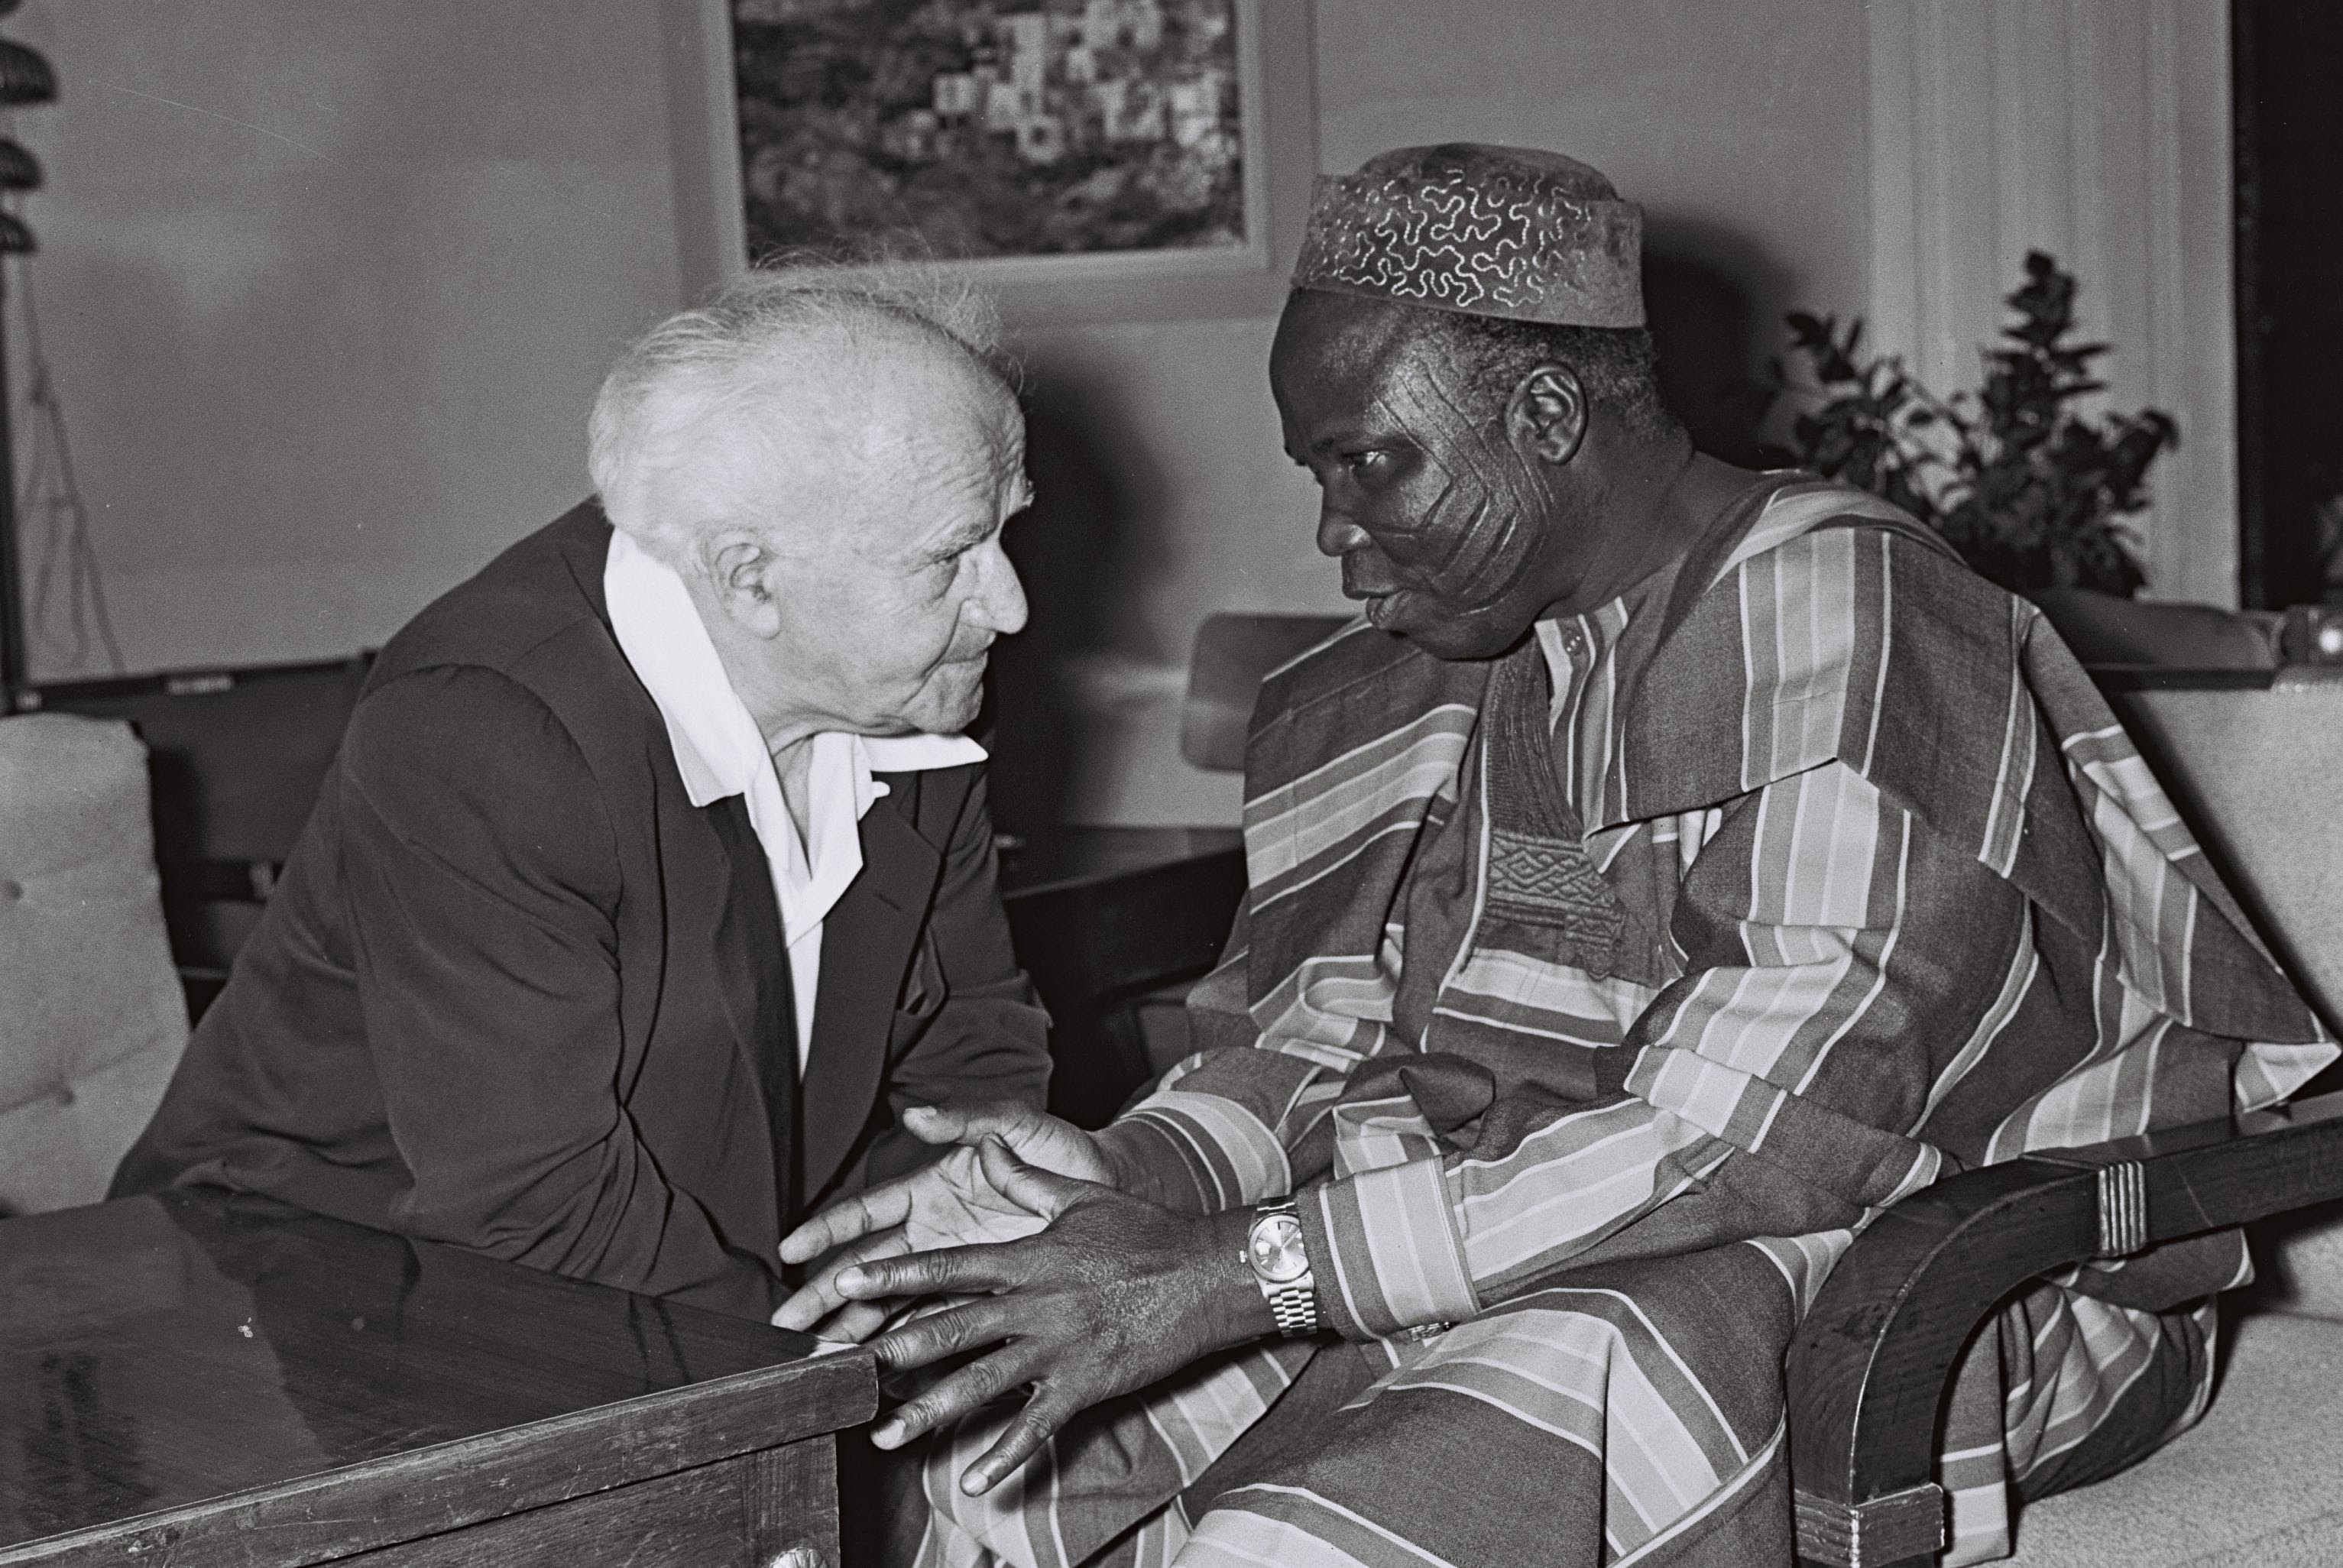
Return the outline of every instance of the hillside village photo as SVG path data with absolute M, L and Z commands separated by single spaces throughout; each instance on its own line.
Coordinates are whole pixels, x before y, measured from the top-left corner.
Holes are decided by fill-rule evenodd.
M 980 258 L 1242 246 L 1246 242 L 1235 0 L 732 0 L 746 227 L 749 255 L 884 237 L 944 258 Z

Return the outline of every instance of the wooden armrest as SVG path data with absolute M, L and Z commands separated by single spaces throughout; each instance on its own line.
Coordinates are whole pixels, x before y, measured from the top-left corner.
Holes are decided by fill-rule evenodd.
M 1947 1179 L 1905 1200 L 1875 1220 L 1835 1268 L 1792 1342 L 1786 1365 L 1798 1549 L 1803 1562 L 1850 1568 L 1931 1563 L 1945 1542 L 1946 1500 L 1933 1477 L 1939 1410 L 1955 1362 L 1976 1327 L 2024 1282 L 2074 1262 L 2133 1254 L 2147 1247 L 2343 1195 L 2343 1091 L 2282 1109 L 2079 1149 L 2043 1151 Z

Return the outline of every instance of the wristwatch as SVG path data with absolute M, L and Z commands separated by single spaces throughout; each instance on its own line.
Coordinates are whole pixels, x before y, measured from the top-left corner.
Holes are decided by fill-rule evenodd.
M 1289 1338 L 1308 1336 L 1319 1328 L 1312 1266 L 1305 1249 L 1295 1201 L 1289 1197 L 1258 1204 L 1249 1231 L 1242 1259 L 1252 1271 L 1282 1333 Z

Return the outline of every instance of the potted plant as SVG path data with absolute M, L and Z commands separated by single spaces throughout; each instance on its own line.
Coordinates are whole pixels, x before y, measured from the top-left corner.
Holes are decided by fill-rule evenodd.
M 1984 381 L 1975 392 L 1941 397 L 1921 384 L 1894 357 L 1862 357 L 1863 322 L 1795 311 L 1787 317 L 1795 354 L 1804 357 L 1820 401 L 1795 421 L 1795 450 L 1801 465 L 1872 490 L 1934 527 L 1978 573 L 2018 593 L 2081 588 L 2128 598 L 2146 582 L 2129 519 L 2147 505 L 2146 475 L 2158 456 L 2178 440 L 2175 421 L 2158 409 L 2086 417 L 2077 403 L 2104 387 L 2090 369 L 2107 345 L 2072 342 L 2077 281 L 2048 255 L 2036 250 L 2026 256 L 2026 281 L 2005 298 L 2016 318 L 1984 355 Z

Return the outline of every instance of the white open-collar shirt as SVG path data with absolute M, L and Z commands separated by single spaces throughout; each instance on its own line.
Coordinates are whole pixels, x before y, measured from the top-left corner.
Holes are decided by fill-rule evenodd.
M 759 729 L 734 689 L 681 578 L 621 531 L 614 530 L 606 560 L 603 587 L 616 641 L 662 716 L 687 795 L 696 808 L 739 794 L 769 864 L 784 931 L 794 1005 L 799 1066 L 802 1071 L 812 1038 L 825 917 L 862 869 L 859 821 L 889 787 L 873 773 L 920 771 L 981 761 L 986 751 L 966 736 L 868 737 L 832 731 L 813 736 L 808 781 L 807 834 L 802 841 L 783 799 L 778 771 Z

